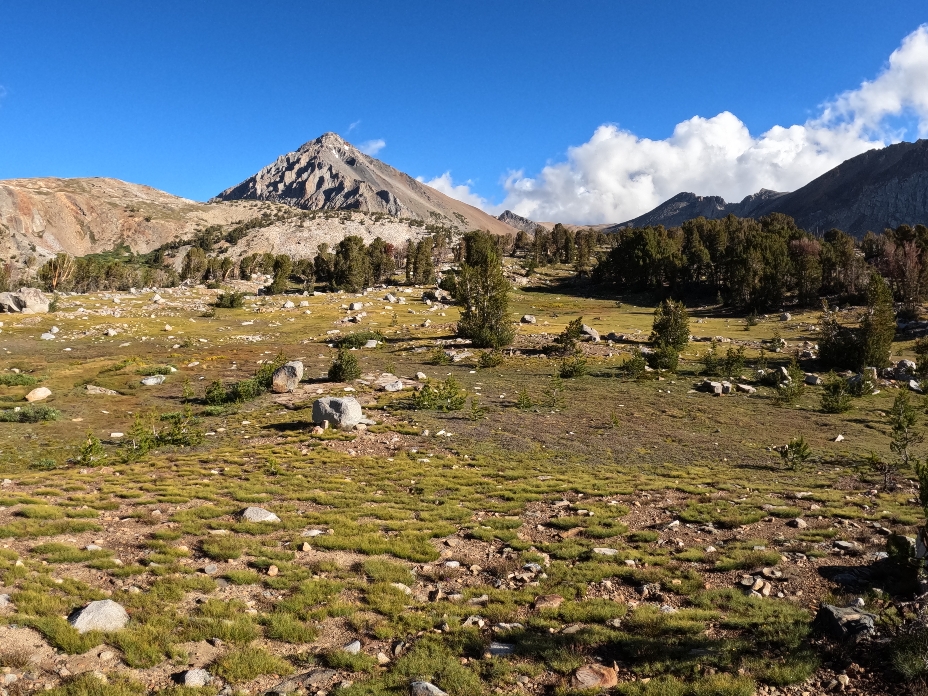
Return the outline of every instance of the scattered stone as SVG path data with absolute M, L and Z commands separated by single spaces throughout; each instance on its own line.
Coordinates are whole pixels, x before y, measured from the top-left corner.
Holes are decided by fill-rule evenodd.
M 358 311 L 362 310 L 364 306 L 362 302 L 354 302 L 349 305 L 349 310 L 352 311 Z
M 295 304 L 293 301 L 287 300 L 282 306 L 282 308 L 287 309 L 291 309 L 295 308 Z
M 592 550 L 594 554 L 600 555 L 611 556 L 617 555 L 620 552 L 616 549 L 600 547 L 597 547 Z
M 273 374 L 271 390 L 275 393 L 290 393 L 294 391 L 303 377 L 304 371 L 304 364 L 300 361 L 290 361 L 276 369 Z
M 32 390 L 25 396 L 25 400 L 29 402 L 41 401 L 51 396 L 52 394 L 51 390 L 46 387 L 39 387 Z
M 788 526 L 800 529 L 804 529 L 808 527 L 808 524 L 801 518 L 795 518 L 788 521 L 787 524 Z
M 410 696 L 448 696 L 448 694 L 429 682 L 423 681 L 413 681 L 410 685 Z
M 83 608 L 75 611 L 69 618 L 69 622 L 79 633 L 83 634 L 92 631 L 100 631 L 105 632 L 121 630 L 129 621 L 128 613 L 121 605 L 114 601 L 107 599 L 92 602 Z
M 203 572 L 207 575 L 214 575 L 218 573 L 218 569 L 217 565 L 213 564 L 208 564 L 203 568 Z
M 862 637 L 872 635 L 875 631 L 875 615 L 853 607 L 842 608 L 827 604 L 823 604 L 817 613 L 815 621 L 823 631 L 833 638 L 857 640 Z
M 613 668 L 597 664 L 590 664 L 578 668 L 574 673 L 571 679 L 571 686 L 579 689 L 610 688 L 616 686 L 618 682 L 617 673 Z
M 271 577 L 276 577 L 279 573 L 279 569 L 275 564 L 274 566 L 273 564 L 268 567 L 267 571 L 267 575 Z
M 738 383 L 736 386 L 737 391 L 751 395 L 756 393 L 756 389 L 753 386 L 741 383 Z
M 182 682 L 185 687 L 199 688 L 205 686 L 210 682 L 211 676 L 205 669 L 198 669 L 186 670 L 182 675 Z
M 537 320 L 535 316 L 527 314 L 522 316 L 520 321 L 524 324 L 536 324 Z
M 119 392 L 109 389 L 104 388 L 97 386 L 88 384 L 84 387 L 88 394 L 97 395 L 103 395 L 118 396 Z
M 536 610 L 543 609 L 556 609 L 563 603 L 564 599 L 561 595 L 552 594 L 550 595 L 542 595 L 536 598 L 534 603 L 534 607 Z
M 166 377 L 159 374 L 145 377 L 141 380 L 141 384 L 148 386 L 156 386 L 161 384 L 165 382 Z
M 49 332 L 45 332 L 40 335 L 41 340 L 54 340 L 55 336 L 55 334 Z
M 262 522 L 275 523 L 280 522 L 280 518 L 275 514 L 265 509 L 258 507 L 249 507 L 241 512 L 240 516 L 244 521 L 253 522 Z
M 379 346 L 379 342 L 375 339 L 371 339 L 367 341 L 363 347 L 366 349 L 375 349 Z
M 326 421 L 335 426 L 346 430 L 352 428 L 362 421 L 364 415 L 360 404 L 354 397 L 323 397 L 314 402 L 312 408 L 313 423 L 320 424 Z
M 513 644 L 501 643 L 493 641 L 489 646 L 488 653 L 492 656 L 507 656 L 513 654 L 515 650 L 515 646 Z
M 343 651 L 349 654 L 356 655 L 360 653 L 362 646 L 360 640 L 356 640 L 348 644 L 343 647 Z
M 807 373 L 804 379 L 805 384 L 813 386 L 817 386 L 822 384 L 823 380 L 820 376 L 815 374 Z

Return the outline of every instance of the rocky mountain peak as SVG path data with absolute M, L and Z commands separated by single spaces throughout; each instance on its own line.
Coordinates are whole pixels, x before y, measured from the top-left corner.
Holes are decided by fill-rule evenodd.
M 512 234 L 514 229 L 476 208 L 451 198 L 384 163 L 363 153 L 336 133 L 328 132 L 289 153 L 282 155 L 248 179 L 220 193 L 212 201 L 259 200 L 277 202 L 309 210 L 355 210 L 421 220 L 467 231 L 473 229 L 483 229 L 496 233 Z

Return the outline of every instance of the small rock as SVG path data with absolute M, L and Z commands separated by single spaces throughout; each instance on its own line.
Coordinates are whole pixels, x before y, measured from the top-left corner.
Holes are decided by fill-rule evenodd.
M 448 694 L 429 682 L 423 681 L 413 681 L 410 685 L 410 696 L 448 696 Z
M 549 595 L 542 595 L 536 598 L 534 604 L 534 609 L 556 609 L 563 603 L 564 599 L 562 596 L 554 594 Z
M 356 640 L 348 644 L 343 647 L 343 651 L 349 654 L 356 655 L 360 653 L 362 646 L 360 640 Z
M 141 380 L 141 384 L 147 386 L 156 386 L 161 384 L 166 380 L 165 376 L 159 374 L 145 377 Z
M 804 529 L 808 527 L 808 524 L 801 518 L 795 518 L 788 521 L 787 524 L 788 526 L 800 529 Z
M 610 688 L 616 686 L 618 682 L 616 670 L 612 668 L 597 664 L 591 664 L 580 667 L 576 670 L 571 679 L 571 686 L 578 689 Z
M 185 671 L 182 675 L 182 682 L 185 687 L 197 688 L 206 686 L 209 682 L 211 678 L 210 674 L 204 669 L 193 669 Z
M 275 523 L 280 522 L 280 518 L 275 514 L 265 509 L 258 507 L 247 507 L 240 515 L 244 521 L 253 522 L 262 522 Z

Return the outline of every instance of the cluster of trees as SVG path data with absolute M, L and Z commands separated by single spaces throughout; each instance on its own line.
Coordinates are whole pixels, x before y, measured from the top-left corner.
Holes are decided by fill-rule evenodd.
M 623 229 L 614 236 L 612 247 L 596 267 L 594 277 L 623 291 L 667 291 L 675 295 L 720 297 L 726 304 L 743 309 L 765 309 L 778 307 L 791 295 L 802 305 L 816 305 L 822 296 L 839 296 L 852 300 L 861 299 L 873 269 L 884 275 L 897 300 L 912 309 L 928 288 L 928 228 L 903 226 L 877 235 L 869 233 L 861 242 L 835 228 L 818 237 L 799 229 L 791 217 L 776 213 L 757 220 L 730 216 L 720 220 L 694 219 L 670 230 L 660 226 Z
M 61 291 L 88 292 L 103 290 L 114 290 L 125 291 L 132 287 L 173 287 L 181 281 L 178 273 L 169 267 L 153 263 L 145 256 L 136 256 L 127 250 L 117 249 L 111 252 L 75 257 L 61 252 L 40 267 L 37 276 L 40 283 L 50 292 Z
M 596 249 L 606 244 L 606 236 L 603 232 L 595 230 L 572 230 L 559 223 L 550 231 L 541 226 L 537 226 L 532 236 L 521 229 L 515 238 L 513 252 L 524 254 L 526 270 L 531 273 L 537 269 L 555 264 L 571 264 L 579 276 L 588 276 L 594 267 Z

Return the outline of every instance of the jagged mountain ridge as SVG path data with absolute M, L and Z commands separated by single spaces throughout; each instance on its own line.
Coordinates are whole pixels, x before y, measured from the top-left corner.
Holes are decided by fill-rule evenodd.
M 794 218 L 800 227 L 813 232 L 824 232 L 832 228 L 837 228 L 859 237 L 870 231 L 878 232 L 887 227 L 928 222 L 928 140 L 922 139 L 913 143 L 905 142 L 869 151 L 848 160 L 793 192 L 781 193 L 763 189 L 737 203 L 728 203 L 718 196 L 698 196 L 692 193 L 680 193 L 643 215 L 610 228 L 610 232 L 628 226 L 662 225 L 671 227 L 700 216 L 715 219 L 731 214 L 741 217 L 759 217 L 775 212 L 787 214 Z
M 327 133 L 282 156 L 241 183 L 218 194 L 212 201 L 259 200 L 277 202 L 308 210 L 355 210 L 372 213 L 381 213 L 456 227 L 463 232 L 474 229 L 482 229 L 499 234 L 512 234 L 516 231 L 505 223 L 474 207 L 445 195 L 383 162 L 363 153 L 335 133 Z
M 507 209 L 497 217 L 498 220 L 518 230 L 524 231 L 528 233 L 533 233 L 537 225 L 534 221 L 519 215 Z

